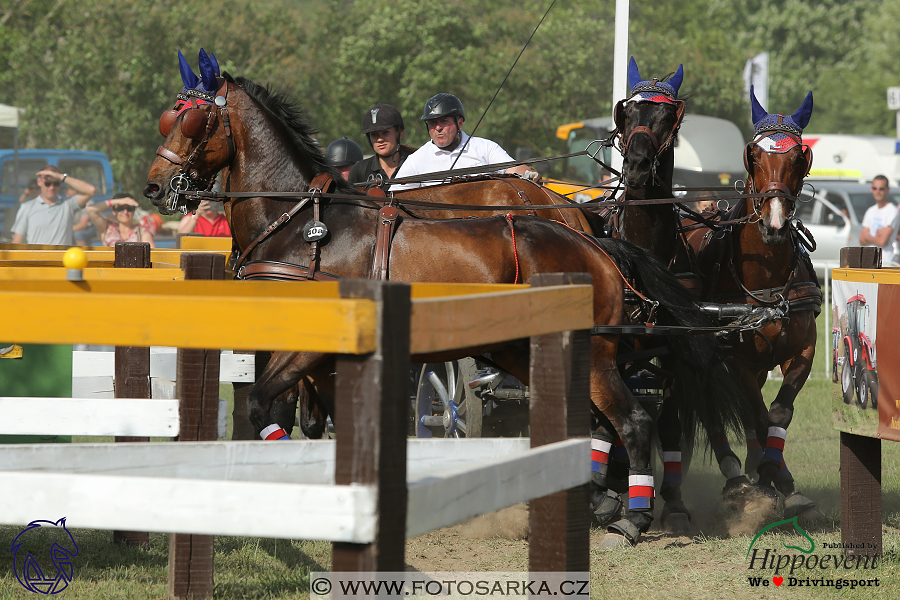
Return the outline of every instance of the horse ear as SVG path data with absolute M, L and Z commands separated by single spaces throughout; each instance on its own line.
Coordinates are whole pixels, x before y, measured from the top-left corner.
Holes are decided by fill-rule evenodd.
M 221 72 L 220 69 L 219 65 L 216 58 L 212 52 L 209 53 L 209 54 L 211 62 L 212 62 L 213 70 L 216 76 L 219 76 Z
M 203 87 L 208 91 L 215 91 L 216 87 L 216 72 L 213 67 L 213 62 L 207 54 L 204 49 L 200 48 L 199 57 L 200 76 L 203 82 Z
M 193 72 L 180 50 L 178 52 L 180 73 L 185 87 L 187 89 L 194 89 L 199 81 L 198 77 Z
M 811 90 L 808 94 L 799 110 L 790 118 L 802 129 L 806 127 L 810 119 L 813 108 L 813 95 Z
M 628 79 L 629 91 L 642 81 L 636 62 L 633 56 L 632 56 L 629 63 L 627 75 Z
M 680 64 L 678 69 L 675 74 L 668 79 L 667 82 L 675 90 L 676 97 L 683 80 L 683 64 Z
M 768 115 L 767 111 L 761 106 L 755 96 L 754 90 L 754 86 L 751 85 L 750 91 L 751 107 L 752 110 L 751 117 L 753 124 L 755 125 L 762 119 Z

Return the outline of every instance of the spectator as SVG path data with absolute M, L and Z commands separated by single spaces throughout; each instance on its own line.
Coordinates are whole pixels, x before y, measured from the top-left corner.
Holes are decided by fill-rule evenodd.
M 232 237 L 227 220 L 224 215 L 224 203 L 206 200 L 202 200 L 194 214 L 184 216 L 179 224 L 178 233 L 183 234 L 195 233 L 208 237 Z
M 404 123 L 401 113 L 394 107 L 388 104 L 377 104 L 365 113 L 362 132 L 366 137 L 375 154 L 371 157 L 355 164 L 350 170 L 347 178 L 351 183 L 358 184 L 368 181 L 370 177 L 380 176 L 383 180 L 390 179 L 397 171 L 406 159 L 413 153 L 414 149 L 401 144 L 402 134 L 404 130 Z
M 40 194 L 41 190 L 40 186 L 38 184 L 37 179 L 32 179 L 27 185 L 25 189 L 21 195 L 18 201 L 20 204 L 35 198 Z
M 876 204 L 868 208 L 864 215 L 862 223 L 862 230 L 860 234 L 860 244 L 864 246 L 872 245 L 882 247 L 882 261 L 884 265 L 893 264 L 897 259 L 894 254 L 893 241 L 894 236 L 900 229 L 900 213 L 895 205 L 888 198 L 889 186 L 887 178 L 880 174 L 873 179 L 871 190 Z
M 12 230 L 14 243 L 62 245 L 74 246 L 73 229 L 75 215 L 79 209 L 84 208 L 95 192 L 95 187 L 86 182 L 59 172 L 55 166 L 49 165 L 36 174 L 40 192 L 38 196 L 22 204 L 17 214 Z M 74 194 L 66 200 L 59 192 L 64 182 L 74 190 Z
M 450 170 L 452 165 L 456 169 L 514 161 L 511 156 L 495 142 L 482 138 L 470 137 L 461 130 L 465 119 L 463 105 L 457 97 L 451 94 L 442 93 L 434 96 L 426 102 L 421 120 L 425 121 L 431 141 L 422 146 L 407 159 L 394 176 L 398 179 L 405 177 Z M 506 173 L 518 174 L 526 178 L 539 181 L 541 177 L 536 170 L 524 165 L 519 165 L 506 169 Z M 392 186 L 392 191 L 396 191 L 441 183 L 437 180 L 428 182 L 399 185 Z
M 155 247 L 154 238 L 150 231 L 135 224 L 134 217 L 135 211 L 139 205 L 129 194 L 119 193 L 105 203 L 96 203 L 87 207 L 87 212 L 91 221 L 98 231 L 102 231 L 101 240 L 102 245 L 112 247 L 117 242 L 144 242 L 149 243 L 151 248 Z M 107 207 L 112 208 L 114 220 L 105 218 L 101 213 Z
M 338 140 L 333 141 L 326 149 L 325 157 L 329 165 L 335 167 L 346 181 L 352 168 L 357 163 L 363 160 L 363 153 L 361 147 L 355 142 L 345 137 L 343 137 Z
M 715 193 L 710 191 L 702 191 L 696 194 L 695 210 L 700 213 L 707 211 L 715 211 L 717 207 L 717 202 Z

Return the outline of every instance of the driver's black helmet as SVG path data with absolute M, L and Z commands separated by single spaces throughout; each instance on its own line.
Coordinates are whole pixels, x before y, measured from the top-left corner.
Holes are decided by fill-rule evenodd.
M 399 132 L 404 130 L 404 124 L 402 116 L 398 109 L 389 104 L 379 103 L 370 108 L 365 114 L 363 125 L 362 134 L 366 135 L 372 132 L 385 130 L 393 126 L 397 127 Z
M 454 95 L 447 93 L 439 93 L 431 98 L 426 102 L 421 120 L 425 121 L 448 116 L 465 117 L 463 106 L 460 100 Z
M 330 166 L 341 167 L 354 164 L 363 160 L 363 152 L 360 146 L 355 142 L 345 137 L 343 137 L 329 144 L 326 150 L 325 155 L 326 160 Z

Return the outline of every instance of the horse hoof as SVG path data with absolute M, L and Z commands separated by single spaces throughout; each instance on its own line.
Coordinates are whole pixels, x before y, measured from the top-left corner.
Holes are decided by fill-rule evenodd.
M 608 526 L 608 531 L 601 543 L 600 547 L 604 549 L 627 547 L 633 547 L 640 541 L 641 533 L 639 528 L 628 519 L 624 518 Z
M 778 501 L 778 495 L 773 487 L 753 484 L 744 476 L 729 479 L 723 491 L 723 499 L 726 508 L 729 512 L 765 515 L 774 514 Z
M 607 533 L 601 542 L 599 547 L 602 549 L 611 549 L 633 547 L 633 544 L 623 535 L 615 533 Z
M 665 519 L 661 518 L 661 524 L 665 532 L 677 535 L 688 535 L 691 531 L 691 521 L 689 513 L 678 512 L 674 512 L 667 515 Z
M 795 492 L 784 499 L 784 514 L 785 518 L 797 517 L 804 520 L 814 520 L 822 518 L 824 515 L 819 511 L 815 502 L 798 492 Z
M 665 503 L 660 516 L 660 523 L 666 532 L 680 535 L 688 533 L 690 530 L 691 515 L 687 508 L 681 500 L 674 500 Z
M 596 527 L 604 527 L 615 520 L 622 517 L 622 510 L 624 505 L 618 494 L 611 490 L 607 490 L 600 503 L 594 510 L 592 514 L 592 524 Z

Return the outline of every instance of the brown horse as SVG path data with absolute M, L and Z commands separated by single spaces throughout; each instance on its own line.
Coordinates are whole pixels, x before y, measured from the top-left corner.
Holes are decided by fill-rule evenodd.
M 706 301 L 728 304 L 723 308 L 711 306 L 710 311 L 739 316 L 750 330 L 730 337 L 742 381 L 753 396 L 757 421 L 749 428 L 746 473 L 758 472 L 760 488 L 774 499 L 771 485 L 785 496 L 785 512 L 790 516 L 814 509 L 816 504 L 796 491 L 793 479 L 783 459 L 784 440 L 794 412 L 794 400 L 810 374 L 814 358 L 817 333 L 815 321 L 823 298 L 800 232 L 802 225 L 794 222 L 795 203 L 812 163 L 812 151 L 802 143 L 801 134 L 812 113 L 812 92 L 795 115 L 767 114 L 751 93 L 755 138 L 745 149 L 745 162 L 749 175 L 745 192 L 756 197 L 742 199 L 724 219 L 745 221 L 719 231 L 694 230 L 687 237 L 696 253 Z M 749 481 L 741 473 L 741 465 L 724 436 L 712 442 L 722 472 L 728 479 L 727 487 L 739 494 L 748 489 Z M 775 399 L 767 410 L 761 392 L 769 371 L 779 365 L 785 378 Z
M 286 221 L 281 217 L 296 208 L 297 200 L 260 196 L 228 201 L 225 211 L 237 246 L 243 253 L 272 223 L 281 223 L 252 250 L 254 260 L 286 262 L 341 278 L 365 277 L 372 273 L 380 204 L 358 195 L 329 168 L 311 136 L 312 131 L 293 104 L 246 79 L 217 79 L 211 73 L 205 88 L 209 100 L 194 107 L 187 104 L 195 91 L 187 82 L 173 118 L 161 127 L 167 138 L 151 168 L 144 194 L 158 206 L 175 206 L 184 201 L 193 209 L 199 201 L 185 199 L 183 192 L 193 186 L 205 188 L 217 172 L 225 171 L 224 194 L 256 191 L 260 193 L 305 190 L 323 172 L 337 180 L 336 197 L 324 198 L 320 204 L 306 203 Z M 595 326 L 614 326 L 624 322 L 623 275 L 635 281 L 633 285 L 659 301 L 661 320 L 693 326 L 702 317 L 665 267 L 629 243 L 612 240 L 595 241 L 571 229 L 545 219 L 528 216 L 441 220 L 400 218 L 390 243 L 389 277 L 403 282 L 478 282 L 509 283 L 527 280 L 532 274 L 563 271 L 591 273 L 593 279 Z M 649 467 L 649 416 L 636 402 L 620 378 L 616 362 L 617 334 L 604 333 L 591 338 L 591 395 L 593 415 L 616 429 L 629 452 L 631 473 L 637 477 L 634 494 L 645 493 Z M 276 353 L 250 393 L 250 418 L 258 432 L 270 427 L 273 398 L 312 373 L 319 388 L 328 389 L 334 357 L 310 353 Z M 707 429 L 726 428 L 741 421 L 739 404 L 711 400 L 723 382 L 709 366 L 715 350 L 701 340 L 673 340 L 674 353 L 695 386 L 691 391 L 690 413 Z M 414 357 L 422 361 L 447 360 L 491 349 L 494 362 L 527 383 L 527 349 L 514 344 L 496 348 L 472 348 L 450 355 Z M 635 508 L 612 529 L 634 543 L 651 522 L 652 501 L 647 507 Z M 315 219 L 327 233 L 312 256 L 303 235 Z

